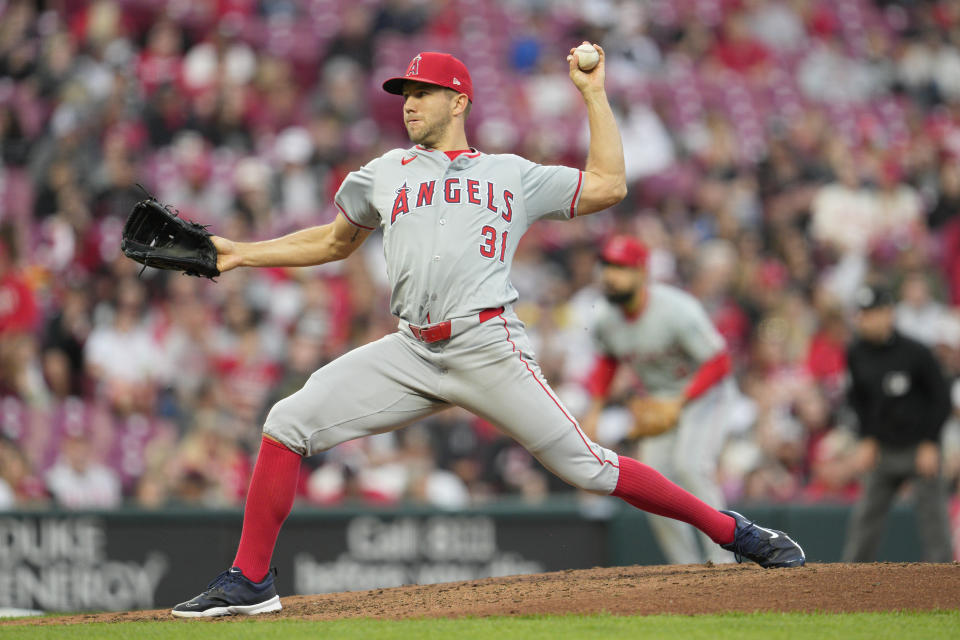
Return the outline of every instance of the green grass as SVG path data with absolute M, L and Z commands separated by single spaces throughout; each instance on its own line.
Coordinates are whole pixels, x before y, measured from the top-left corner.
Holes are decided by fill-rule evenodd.
M 0 626 L 2 640 L 69 639 L 135 639 L 169 638 L 207 640 L 271 639 L 288 640 L 331 638 L 351 640 L 384 639 L 495 640 L 514 639 L 615 638 L 619 640 L 652 638 L 722 640 L 764 639 L 806 640 L 893 639 L 916 638 L 921 639 L 957 638 L 960 633 L 960 611 L 953 610 L 930 613 L 776 614 L 737 614 L 690 616 L 675 615 L 620 617 L 607 615 L 492 618 L 452 620 L 446 619 L 421 619 L 400 621 L 346 620 L 327 622 L 249 619 L 217 621 L 184 621 L 86 624 L 70 626 Z

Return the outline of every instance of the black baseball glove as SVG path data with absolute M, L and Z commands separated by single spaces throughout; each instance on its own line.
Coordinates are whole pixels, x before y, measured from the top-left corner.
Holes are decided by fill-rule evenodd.
M 121 250 L 129 258 L 146 266 L 162 269 L 182 271 L 188 275 L 212 278 L 220 275 L 217 265 L 218 253 L 210 238 L 210 234 L 203 225 L 182 219 L 170 208 L 150 197 L 137 203 L 125 223 L 122 233 Z

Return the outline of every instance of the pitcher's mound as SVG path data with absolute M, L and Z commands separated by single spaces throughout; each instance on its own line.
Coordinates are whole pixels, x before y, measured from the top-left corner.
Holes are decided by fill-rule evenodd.
M 697 614 L 731 612 L 848 612 L 908 610 L 960 609 L 960 568 L 958 564 L 878 563 L 870 564 L 813 564 L 797 569 L 764 570 L 754 565 L 722 565 L 646 566 L 600 568 L 422 586 L 412 586 L 368 591 L 282 598 L 283 611 L 264 615 L 260 619 L 285 618 L 328 620 L 348 618 L 477 617 L 510 615 L 608 613 L 621 615 L 652 614 Z M 167 610 L 85 615 L 17 621 L 9 624 L 61 624 L 147 620 L 174 620 Z

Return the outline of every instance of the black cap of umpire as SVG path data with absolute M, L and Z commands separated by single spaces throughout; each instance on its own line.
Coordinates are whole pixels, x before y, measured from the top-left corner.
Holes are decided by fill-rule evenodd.
M 854 299 L 857 308 L 862 311 L 894 306 L 896 301 L 892 291 L 884 286 L 876 285 L 863 285 L 855 292 Z

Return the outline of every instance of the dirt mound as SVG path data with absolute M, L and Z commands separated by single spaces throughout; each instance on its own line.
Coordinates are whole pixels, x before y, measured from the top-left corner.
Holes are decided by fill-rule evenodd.
M 317 620 L 352 618 L 398 619 L 416 617 L 448 617 L 583 613 L 642 614 L 691 614 L 768 611 L 845 612 L 911 610 L 960 609 L 960 564 L 877 563 L 873 564 L 814 564 L 791 570 L 765 570 L 753 565 L 724 565 L 644 566 L 600 568 L 422 586 L 413 586 L 357 592 L 283 598 L 283 611 L 263 616 Z M 167 610 L 79 615 L 12 621 L 3 624 L 67 624 L 153 620 L 174 620 Z

